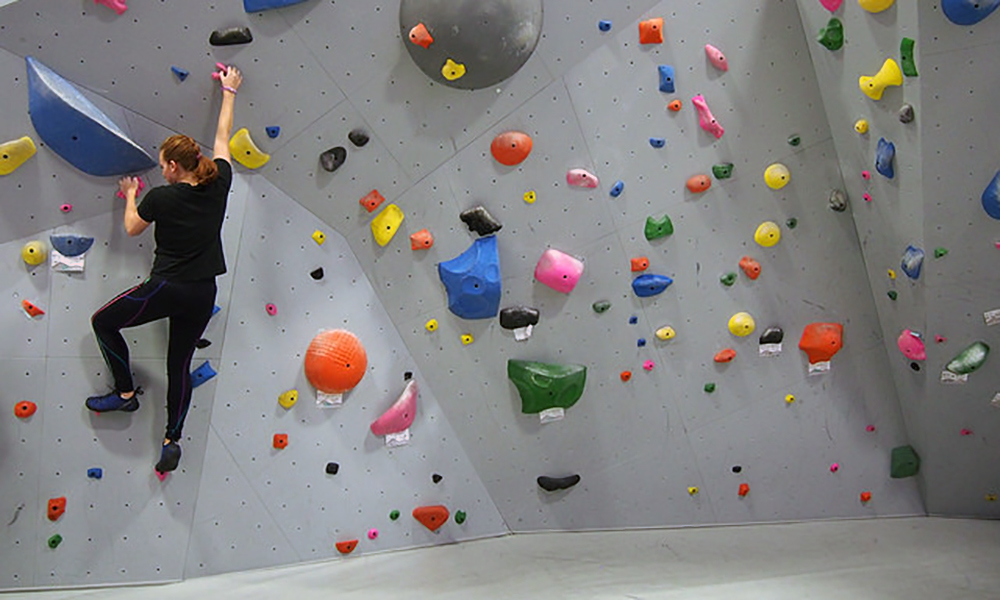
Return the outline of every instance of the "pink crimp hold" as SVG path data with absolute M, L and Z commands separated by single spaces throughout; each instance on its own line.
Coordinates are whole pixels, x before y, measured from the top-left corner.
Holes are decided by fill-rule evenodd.
M 599 184 L 599 180 L 595 175 L 584 169 L 572 169 L 567 172 L 566 178 L 568 184 L 579 187 L 596 188 Z
M 100 4 L 108 7 L 115 11 L 119 15 L 123 14 L 128 8 L 124 0 L 94 0 L 95 4 Z
M 715 118 L 709 108 L 703 95 L 699 94 L 692 98 L 692 102 L 698 112 L 700 126 L 706 131 L 712 134 L 718 139 L 722 137 L 724 133 L 724 129 Z
M 145 187 L 145 183 L 141 177 L 137 177 L 138 182 L 137 195 L 141 193 Z M 125 199 L 125 195 L 119 190 L 116 194 L 119 199 Z

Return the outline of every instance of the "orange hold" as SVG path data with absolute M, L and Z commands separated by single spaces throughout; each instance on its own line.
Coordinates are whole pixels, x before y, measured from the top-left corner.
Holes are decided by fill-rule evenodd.
M 649 266 L 649 261 L 647 257 L 643 256 L 641 257 L 636 257 L 631 259 L 631 271 L 634 272 L 645 271 Z
M 357 547 L 358 541 L 357 539 L 353 540 L 345 541 L 335 543 L 336 548 L 340 553 L 345 555 L 350 553 Z
M 33 402 L 29 401 L 21 401 L 14 405 L 14 413 L 17 418 L 26 419 L 34 415 L 37 409 L 37 405 Z
M 304 365 L 305 374 L 310 383 L 319 391 L 330 394 L 341 394 L 355 387 L 362 379 L 367 368 L 367 356 L 364 348 L 357 336 L 347 330 L 324 330 L 314 337 L 307 350 Z
M 704 174 L 701 174 L 690 177 L 687 181 L 687 188 L 693 193 L 703 193 L 711 187 L 711 180 L 709 176 Z
M 433 236 L 426 228 L 410 235 L 411 249 L 415 251 L 420 250 L 425 250 L 430 248 L 433 246 L 434 240 Z
M 288 443 L 288 434 L 274 434 L 273 439 L 273 447 L 276 449 L 283 449 L 287 447 Z
M 750 488 L 747 483 L 741 483 L 739 486 L 738 493 L 740 497 L 745 497 L 749 494 Z
M 500 134 L 495 137 L 491 144 L 491 152 L 495 160 L 506 166 L 514 166 L 522 162 L 527 158 L 531 151 L 533 146 L 532 138 L 525 133 L 517 131 L 510 131 Z
M 761 268 L 760 263 L 748 256 L 743 256 L 739 262 L 740 267 L 750 280 L 756 280 L 759 276 L 761 272 Z
M 441 505 L 436 505 L 432 506 L 424 506 L 415 508 L 412 513 L 414 518 L 419 522 L 432 531 L 437 531 L 448 519 L 450 514 L 447 508 Z
M 415 44 L 427 49 L 434 41 L 434 40 L 427 28 L 423 23 L 419 23 L 411 29 L 408 35 L 410 41 Z
M 805 328 L 799 343 L 799 348 L 807 354 L 810 364 L 828 361 L 843 347 L 843 326 L 838 323 L 810 323 Z
M 719 363 L 727 363 L 733 360 L 736 356 L 736 351 L 731 348 L 725 348 L 717 353 L 714 357 L 714 362 Z
M 682 103 L 680 99 L 673 99 L 668 105 L 668 109 L 674 112 L 679 112 L 682 108 Z
M 67 501 L 66 497 L 60 497 L 56 498 L 53 498 L 48 501 L 48 507 L 47 516 L 50 521 L 56 521 L 63 515 L 66 509 L 66 505 Z
M 862 503 L 866 503 L 872 500 L 872 496 L 871 492 L 867 491 L 865 491 L 860 494 L 860 499 Z
M 620 378 L 622 382 L 628 382 L 631 378 L 632 374 L 631 371 L 622 371 L 620 374 Z
M 376 210 L 385 200 L 385 198 L 378 191 L 374 189 L 359 200 L 359 203 L 370 213 Z
M 658 44 L 663 43 L 663 17 L 657 17 L 639 22 L 639 36 L 640 44 Z
M 34 317 L 46 314 L 44 311 L 29 301 L 25 299 L 21 303 L 22 308 L 29 316 Z

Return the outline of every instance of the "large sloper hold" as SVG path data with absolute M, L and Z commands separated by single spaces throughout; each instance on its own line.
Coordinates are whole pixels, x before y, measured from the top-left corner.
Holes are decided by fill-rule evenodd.
M 539 476 L 537 480 L 538 485 L 543 489 L 549 492 L 558 491 L 568 489 L 576 485 L 580 482 L 581 478 L 579 474 L 575 474 L 569 476 L 561 477 Z
M 432 506 L 423 506 L 417 507 L 413 510 L 412 514 L 415 519 L 433 532 L 440 528 L 443 524 L 447 522 L 450 514 L 447 508 L 442 505 L 434 505 Z
M 976 341 L 964 349 L 951 360 L 946 366 L 946 370 L 957 375 L 964 375 L 969 374 L 977 370 L 985 363 L 990 351 L 990 347 L 984 342 L 980 341 Z
M 486 236 L 496 233 L 502 228 L 502 224 L 498 221 L 482 206 L 478 206 L 462 212 L 460 218 L 470 230 L 482 236 Z
M 85 173 L 96 176 L 113 176 L 145 171 L 155 166 L 156 162 L 149 154 L 133 141 L 105 114 L 81 94 L 77 88 L 34 58 L 27 56 L 26 61 L 28 80 L 29 114 L 37 133 L 44 143 L 68 162 Z
M 668 276 L 656 274 L 644 274 L 632 280 L 632 288 L 637 297 L 649 297 L 657 295 L 661 293 L 673 283 L 673 279 Z
M 229 146 L 232 158 L 245 167 L 251 169 L 256 169 L 261 167 L 267 163 L 270 159 L 270 155 L 262 151 L 255 143 L 252 138 L 248 129 L 244 127 L 238 130 L 230 139 Z
M 412 425 L 416 415 L 417 398 L 419 391 L 415 379 L 410 379 L 397 400 L 391 407 L 370 425 L 371 432 L 377 436 L 383 436 L 404 431 Z
M 522 402 L 522 412 L 526 414 L 536 414 L 552 408 L 569 408 L 579 400 L 585 388 L 587 368 L 582 365 L 565 365 L 510 359 L 507 368 L 508 376 L 518 389 Z
M 50 243 L 55 250 L 64 256 L 69 257 L 73 257 L 81 255 L 88 251 L 92 246 L 95 238 L 69 234 L 60 234 L 58 235 L 50 235 Z
M 919 472 L 921 461 L 919 456 L 911 446 L 907 445 L 898 447 L 892 449 L 891 454 L 890 477 L 896 479 L 911 477 L 915 475 Z
M 1000 171 L 998 171 L 981 196 L 981 200 L 983 208 L 990 217 L 994 219 L 1000 219 Z
M 810 364 L 829 361 L 843 347 L 843 325 L 838 323 L 828 323 L 814 322 L 806 326 L 800 339 L 799 348 L 806 353 Z
M 447 293 L 449 310 L 457 316 L 466 319 L 482 319 L 491 318 L 497 315 L 502 290 L 498 248 L 495 235 L 476 239 L 465 252 L 453 259 L 438 264 L 439 276 Z
M 569 294 L 575 287 L 579 281 L 584 270 L 584 263 L 577 258 L 553 248 L 548 248 L 541 256 L 536 264 L 534 276 L 537 281 L 560 293 Z
M 246 13 L 256 12 L 286 7 L 304 2 L 306 0 L 243 0 L 244 8 Z
M 976 24 L 990 16 L 1000 5 L 1000 0 L 942 0 L 941 5 L 942 13 L 952 22 L 957 25 L 967 26 Z
M 213 31 L 209 40 L 210 45 L 217 46 L 248 44 L 253 41 L 252 33 L 248 27 L 231 27 L 231 28 Z

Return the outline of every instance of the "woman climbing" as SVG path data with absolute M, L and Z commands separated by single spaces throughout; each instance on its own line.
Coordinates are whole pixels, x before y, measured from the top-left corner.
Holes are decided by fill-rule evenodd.
M 120 411 L 133 412 L 139 407 L 130 367 L 128 345 L 119 330 L 169 317 L 169 339 L 167 351 L 167 414 L 166 433 L 156 470 L 165 473 L 176 469 L 181 456 L 180 439 L 192 392 L 190 369 L 193 354 L 213 312 L 216 292 L 215 277 L 226 272 L 221 233 L 232 176 L 229 140 L 233 120 L 235 97 L 242 82 L 240 70 L 229 66 L 220 75 L 222 98 L 211 160 L 201 154 L 198 144 L 190 137 L 178 134 L 167 138 L 160 147 L 159 162 L 166 185 L 151 189 L 137 208 L 138 179 L 131 177 L 121 178 L 119 186 L 126 199 L 124 226 L 129 236 L 137 236 L 154 222 L 155 253 L 151 273 L 143 283 L 118 295 L 94 313 L 92 323 L 98 344 L 114 380 L 114 390 L 106 395 L 89 397 L 86 401 L 87 408 L 96 412 Z

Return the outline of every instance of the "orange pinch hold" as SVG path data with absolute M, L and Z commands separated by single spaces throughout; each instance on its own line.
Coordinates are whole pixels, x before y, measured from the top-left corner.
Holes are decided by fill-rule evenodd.
M 668 109 L 674 112 L 679 112 L 682 108 L 683 105 L 681 100 L 677 99 L 674 99 L 667 105 Z
M 868 491 L 865 491 L 860 494 L 860 500 L 862 503 L 866 503 L 872 500 L 872 493 Z
M 287 447 L 288 443 L 288 434 L 274 434 L 273 439 L 273 447 L 276 449 L 283 449 Z
M 688 189 L 693 193 L 701 193 L 707 191 L 711 186 L 711 180 L 709 176 L 704 174 L 700 174 L 691 177 L 688 179 L 686 184 Z
M 14 405 L 14 413 L 17 418 L 26 419 L 34 415 L 37 409 L 37 405 L 33 402 L 29 401 L 21 401 Z
M 433 236 L 427 229 L 423 229 L 410 235 L 411 249 L 415 251 L 420 250 L 425 250 L 430 248 L 433 246 L 434 240 Z
M 836 323 L 810 323 L 805 328 L 799 343 L 799 348 L 807 354 L 810 363 L 815 363 L 829 361 L 843 347 L 843 325 Z
M 645 271 L 649 266 L 649 262 L 648 257 L 642 256 L 640 257 L 630 258 L 631 266 L 631 271 L 634 272 Z
M 413 510 L 413 517 L 431 531 L 437 531 L 448 519 L 450 514 L 447 508 L 441 505 L 434 505 L 432 506 L 426 506 L 418 507 Z
M 385 199 L 378 191 L 373 189 L 373 190 L 360 199 L 359 203 L 370 213 L 376 210 L 385 200 Z
M 29 301 L 25 299 L 21 303 L 23 310 L 31 317 L 35 317 L 40 316 L 45 314 L 45 311 L 44 311 Z
M 413 43 L 426 49 L 435 41 L 425 25 L 421 22 L 412 28 L 408 34 L 409 40 Z
M 358 541 L 357 539 L 353 540 L 345 541 L 335 543 L 336 548 L 340 553 L 345 555 L 351 553 L 357 547 Z
M 620 374 L 620 378 L 622 382 L 628 382 L 631 378 L 632 374 L 631 371 L 622 371 Z
M 743 256 L 739 262 L 740 267 L 750 280 L 755 280 L 760 276 L 761 268 L 759 262 L 748 256 Z
M 47 516 L 50 521 L 56 521 L 63 515 L 66 509 L 67 500 L 65 496 L 56 498 L 49 499 L 48 504 Z
M 717 353 L 714 357 L 714 362 L 719 363 L 727 363 L 733 360 L 736 356 L 736 351 L 731 348 L 725 348 Z
M 514 166 L 524 161 L 528 156 L 532 150 L 533 144 L 532 138 L 527 134 L 519 131 L 510 131 L 499 134 L 495 137 L 491 144 L 491 152 L 495 160 L 506 166 Z
M 640 44 L 658 44 L 663 43 L 663 17 L 658 17 L 645 20 L 639 22 L 639 36 Z
M 738 490 L 738 495 L 741 497 L 745 497 L 749 494 L 750 488 L 747 483 L 740 483 Z

